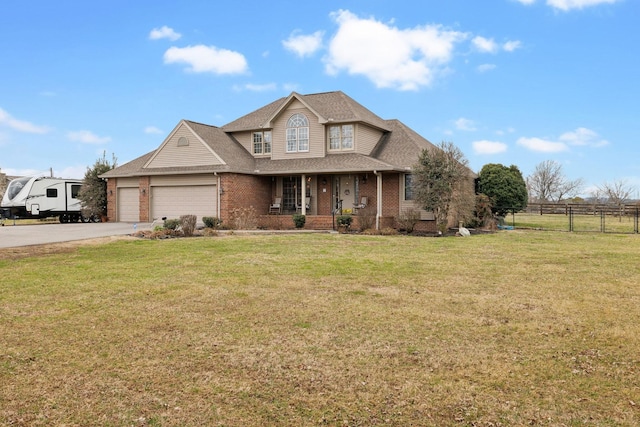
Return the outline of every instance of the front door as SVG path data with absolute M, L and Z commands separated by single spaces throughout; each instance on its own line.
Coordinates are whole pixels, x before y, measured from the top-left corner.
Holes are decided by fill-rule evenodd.
M 283 209 L 286 211 L 295 211 L 298 203 L 301 199 L 301 176 L 292 176 L 288 177 L 283 177 Z
M 337 213 L 350 213 L 359 196 L 359 186 L 358 177 L 353 175 L 336 175 L 334 178 L 333 192 L 334 202 L 334 208 Z

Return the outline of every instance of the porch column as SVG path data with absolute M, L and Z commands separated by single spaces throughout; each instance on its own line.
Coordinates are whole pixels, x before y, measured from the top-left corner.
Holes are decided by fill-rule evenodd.
M 299 202 L 301 205 L 301 213 L 302 215 L 306 215 L 306 202 L 305 204 L 306 196 L 306 175 L 302 173 L 301 184 L 301 199 Z
M 376 177 L 377 190 L 376 195 L 376 230 L 380 230 L 380 220 L 382 216 L 382 175 L 380 172 L 374 171 L 374 174 Z

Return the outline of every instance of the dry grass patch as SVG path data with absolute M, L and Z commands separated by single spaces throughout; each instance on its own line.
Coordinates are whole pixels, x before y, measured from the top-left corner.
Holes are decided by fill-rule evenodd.
M 508 232 L 463 239 L 335 235 L 237 236 L 157 241 L 120 241 L 46 256 L 0 261 L 4 279 L 0 287 L 0 425 L 230 425 L 618 425 L 637 425 L 640 421 L 640 337 L 640 269 L 637 264 L 640 242 L 637 236 L 588 235 L 561 233 Z

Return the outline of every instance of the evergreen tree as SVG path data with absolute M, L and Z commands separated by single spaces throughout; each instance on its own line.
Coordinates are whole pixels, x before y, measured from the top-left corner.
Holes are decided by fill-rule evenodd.
M 84 218 L 99 217 L 107 215 L 107 198 L 106 189 L 107 185 L 106 181 L 99 177 L 101 175 L 115 168 L 118 160 L 112 154 L 112 160 L 110 163 L 106 158 L 106 152 L 103 152 L 103 156 L 97 160 L 91 168 L 88 167 L 84 177 L 83 184 L 78 195 L 78 199 L 80 199 L 83 205 L 82 214 Z
M 493 212 L 499 216 L 503 216 L 511 210 L 519 211 L 526 208 L 528 199 L 527 188 L 525 181 L 518 167 L 514 165 L 507 167 L 501 164 L 485 164 L 481 170 L 478 176 L 477 184 L 478 188 L 478 193 L 487 195 L 491 200 Z

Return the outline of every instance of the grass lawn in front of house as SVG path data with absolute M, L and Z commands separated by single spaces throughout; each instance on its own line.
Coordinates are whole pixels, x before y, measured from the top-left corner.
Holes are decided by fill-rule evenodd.
M 0 262 L 0 425 L 202 426 L 407 425 L 636 425 L 640 423 L 640 238 L 636 235 L 533 232 L 517 230 L 459 238 L 341 235 L 283 235 L 204 237 L 155 241 L 127 240 L 78 248 L 71 251 Z

